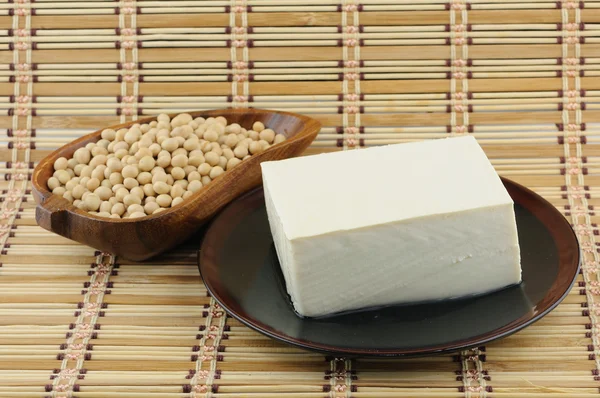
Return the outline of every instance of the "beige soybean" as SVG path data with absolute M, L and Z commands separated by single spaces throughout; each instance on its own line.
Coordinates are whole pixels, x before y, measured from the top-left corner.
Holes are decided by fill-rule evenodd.
M 130 190 L 135 187 L 139 186 L 139 182 L 134 178 L 129 177 L 124 179 L 123 184 L 125 187 L 126 188 Z
M 68 167 L 68 161 L 65 157 L 61 157 L 57 159 L 56 159 L 54 163 L 54 170 L 66 170 Z
M 160 208 L 160 206 L 158 203 L 154 202 L 148 202 L 150 203 L 146 203 L 143 208 L 146 214 L 149 215 L 153 213 L 156 210 Z
M 112 192 L 110 188 L 104 186 L 100 186 L 94 190 L 94 194 L 98 196 L 101 200 L 105 201 L 109 199 L 112 195 Z
M 141 199 L 138 195 L 132 194 L 130 193 L 124 197 L 123 202 L 125 206 L 129 206 L 133 204 L 141 204 Z
M 171 186 L 169 185 L 165 182 L 161 181 L 157 181 L 157 182 L 153 184 L 153 188 L 156 193 L 160 195 L 163 194 L 170 192 Z
M 125 188 L 120 188 L 115 192 L 115 196 L 119 202 L 123 202 L 125 197 L 125 196 L 129 195 L 129 190 Z
M 184 178 L 185 178 L 185 171 L 180 167 L 173 167 L 170 174 L 176 180 L 180 180 Z
M 172 197 L 166 194 L 161 194 L 156 198 L 156 202 L 159 206 L 164 207 L 169 207 L 172 201 Z
M 148 171 L 152 170 L 155 166 L 156 162 L 152 156 L 143 156 L 139 161 L 139 162 L 138 166 L 141 171 Z
M 123 203 L 116 203 L 116 204 L 112 206 L 111 211 L 112 214 L 115 214 L 120 216 L 124 214 L 125 212 L 125 207 Z
M 203 187 L 202 183 L 198 180 L 193 180 L 189 182 L 187 189 L 193 193 L 193 192 L 197 192 L 199 190 Z
M 100 212 L 105 212 L 110 214 L 108 215 L 110 215 L 112 207 L 111 203 L 107 201 L 103 201 L 100 206 L 99 209 Z
M 145 195 L 143 189 L 144 188 L 137 186 L 139 187 L 135 187 L 130 190 L 130 194 L 131 194 L 135 195 L 139 197 L 141 202 L 143 200 Z
M 99 208 L 102 201 L 101 200 L 96 194 L 92 193 L 92 194 L 87 195 L 84 200 L 84 203 L 87 209 L 93 211 L 97 211 Z
M 132 214 L 138 212 L 144 212 L 144 207 L 140 204 L 133 204 L 127 207 L 127 213 Z

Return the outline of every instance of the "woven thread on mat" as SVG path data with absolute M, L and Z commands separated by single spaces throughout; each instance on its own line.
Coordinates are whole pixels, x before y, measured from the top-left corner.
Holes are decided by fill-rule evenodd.
M 571 222 L 580 242 L 584 248 L 588 245 L 596 246 L 596 239 L 590 213 L 590 207 L 586 195 L 582 194 L 586 185 L 584 174 L 582 137 L 585 133 L 581 130 L 584 125 L 582 106 L 583 99 L 581 95 L 583 89 L 580 74 L 582 33 L 579 28 L 582 24 L 581 14 L 582 10 L 578 8 L 563 7 L 561 11 L 562 23 L 562 57 L 563 61 L 562 72 L 562 86 L 563 97 L 562 116 L 564 157 L 565 161 L 565 183 L 568 197 L 569 209 L 574 209 L 571 213 Z M 585 284 L 586 305 L 590 309 L 583 312 L 589 315 L 593 353 L 589 357 L 595 361 L 595 368 L 591 373 L 597 375 L 600 370 L 600 348 L 597 303 L 600 292 L 597 288 L 600 284 L 597 271 L 598 267 L 599 255 L 597 250 L 584 250 L 582 262 L 582 272 Z
M 19 3 L 12 18 L 13 42 L 12 60 L 16 73 L 13 88 L 13 97 L 14 106 L 11 119 L 13 138 L 9 141 L 10 159 L 7 163 L 7 169 L 11 169 L 4 200 L 1 204 L 0 221 L 0 253 L 5 253 L 5 247 L 15 221 L 19 214 L 27 189 L 27 185 L 31 175 L 31 166 L 30 159 L 32 146 L 31 135 L 32 137 L 33 95 L 33 79 L 31 75 L 32 52 L 31 33 L 31 16 L 25 3 Z
M 195 347 L 193 351 L 192 359 L 195 363 L 194 374 L 190 381 L 189 387 L 184 386 L 184 392 L 190 392 L 190 398 L 201 396 L 211 397 L 218 389 L 218 385 L 213 381 L 220 376 L 217 369 L 217 364 L 219 360 L 219 349 L 227 318 L 222 308 L 211 298 L 206 317 L 204 327 L 201 333 L 197 348 Z
M 139 82 L 140 78 L 138 56 L 138 39 L 137 16 L 137 7 L 136 0 L 121 0 L 119 4 L 120 8 L 119 17 L 119 27 L 118 31 L 120 35 L 117 42 L 119 50 L 121 73 L 121 92 L 120 96 L 121 102 L 119 110 L 121 123 L 131 120 L 137 120 L 138 115 Z
M 98 319 L 103 313 L 106 306 L 103 302 L 105 294 L 109 293 L 110 279 L 115 263 L 115 257 L 104 253 L 99 253 L 92 267 L 90 279 L 82 291 L 83 298 L 75 314 L 77 319 L 71 325 L 70 330 L 67 334 L 66 343 L 61 345 L 61 351 L 56 358 L 61 361 L 60 369 L 56 369 L 51 377 L 53 381 L 51 385 L 46 385 L 46 392 L 70 393 L 79 391 L 77 380 L 84 378 L 86 373 L 84 366 L 85 360 L 91 360 L 93 347 L 91 340 L 97 338 L 97 332 L 99 328 Z
M 231 0 L 230 13 L 229 12 L 231 34 L 230 45 L 232 99 L 232 106 L 235 108 L 248 106 L 249 96 L 249 86 L 251 77 L 250 73 L 248 28 L 248 8 L 246 0 Z M 241 51 L 241 60 L 239 55 Z
M 361 126 L 360 116 L 363 109 L 360 99 L 361 97 L 360 82 L 361 78 L 360 66 L 361 62 L 360 57 L 361 40 L 360 35 L 361 28 L 360 21 L 360 5 L 354 0 L 342 0 L 340 9 L 342 18 L 341 27 L 343 63 L 342 104 L 342 132 L 344 138 L 341 145 L 345 150 L 358 148 L 363 145 L 363 140 L 360 138 Z

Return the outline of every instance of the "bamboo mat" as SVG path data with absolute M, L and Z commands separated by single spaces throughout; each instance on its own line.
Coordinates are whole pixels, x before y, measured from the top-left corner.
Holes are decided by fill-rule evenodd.
M 0 232 L 0 397 L 153 397 L 293 397 L 392 397 L 594 397 L 600 394 L 598 239 L 596 206 L 600 205 L 600 0 L 377 0 L 347 1 L 307 0 L 35 0 L 0 0 L 0 154 L 1 191 Z M 193 244 L 151 262 L 136 264 L 106 256 L 36 227 L 29 181 L 34 164 L 53 149 L 97 128 L 162 112 L 218 108 L 227 106 L 272 108 L 304 113 L 318 118 L 324 126 L 310 153 L 472 133 L 480 141 L 499 173 L 535 190 L 553 203 L 574 225 L 586 254 L 578 285 L 557 309 L 537 324 L 502 341 L 455 355 L 409 360 L 378 360 L 330 358 L 278 344 L 227 318 L 208 296 L 198 277 Z

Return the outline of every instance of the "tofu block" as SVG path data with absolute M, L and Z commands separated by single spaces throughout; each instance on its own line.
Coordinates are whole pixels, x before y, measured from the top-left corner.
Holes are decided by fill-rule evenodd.
M 520 253 L 513 202 L 483 150 L 472 136 L 451 138 L 316 155 L 262 163 L 262 170 L 266 207 L 275 246 L 288 291 L 297 314 L 307 317 L 315 317 L 371 307 L 457 298 L 495 291 L 521 281 Z

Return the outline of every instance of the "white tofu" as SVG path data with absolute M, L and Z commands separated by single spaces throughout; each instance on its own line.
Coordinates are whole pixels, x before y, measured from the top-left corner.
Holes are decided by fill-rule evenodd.
M 460 137 L 309 156 L 262 163 L 262 170 L 267 214 L 287 288 L 295 309 L 301 316 L 314 317 L 369 307 L 455 298 L 491 292 L 521 282 L 520 254 L 513 202 L 487 157 L 473 137 Z

